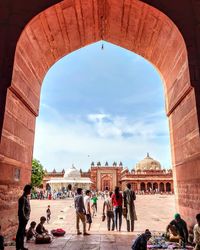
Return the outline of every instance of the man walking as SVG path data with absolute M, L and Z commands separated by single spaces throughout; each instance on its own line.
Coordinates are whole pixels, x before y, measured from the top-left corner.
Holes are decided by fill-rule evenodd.
M 77 235 L 78 235 L 82 234 L 80 231 L 79 226 L 79 222 L 81 219 L 83 226 L 83 231 L 83 235 L 89 235 L 86 231 L 86 223 L 85 212 L 86 212 L 85 210 L 83 197 L 82 192 L 82 188 L 78 188 L 77 191 L 77 193 L 74 199 L 75 206 L 76 212 L 76 223 Z
M 136 219 L 136 214 L 135 209 L 134 200 L 136 200 L 136 196 L 134 191 L 132 190 L 131 189 L 131 184 L 129 183 L 127 184 L 127 188 L 124 192 L 124 206 L 126 209 L 126 213 L 127 231 L 130 232 L 130 231 L 133 232 L 134 230 L 134 222 Z
M 16 249 L 19 250 L 28 250 L 28 248 L 25 248 L 24 245 L 24 239 L 26 226 L 30 217 L 30 211 L 31 213 L 29 198 L 28 200 L 28 195 L 30 195 L 31 189 L 32 188 L 31 185 L 26 185 L 24 188 L 24 190 L 23 195 L 19 198 L 18 203 L 18 214 L 19 224 L 17 233 L 16 238 Z

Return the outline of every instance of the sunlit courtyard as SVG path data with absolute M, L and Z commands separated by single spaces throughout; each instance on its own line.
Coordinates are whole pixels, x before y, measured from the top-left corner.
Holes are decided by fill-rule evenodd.
M 136 236 L 147 228 L 148 228 L 153 232 L 164 232 L 168 222 L 172 219 L 175 212 L 175 199 L 174 195 L 138 195 L 136 202 L 137 220 L 135 225 L 135 229 L 134 233 L 130 233 L 126 232 L 126 221 L 123 219 L 121 232 L 108 232 L 106 226 L 106 221 L 102 222 L 102 214 L 103 200 L 99 199 L 98 204 L 98 214 L 94 217 L 90 233 L 90 236 L 76 236 L 75 219 L 75 212 L 73 203 L 73 199 L 63 200 L 31 200 L 31 217 L 30 222 L 34 220 L 38 223 L 41 216 L 45 216 L 47 207 L 49 204 L 51 207 L 52 216 L 50 222 L 44 226 L 50 231 L 57 228 L 63 228 L 66 232 L 65 236 L 60 238 L 54 238 L 51 244 L 41 245 L 36 245 L 32 243 L 27 244 L 29 249 L 54 249 L 61 250 L 68 249 L 72 250 L 79 249 L 103 249 L 107 250 L 114 249 L 130 249 L 131 243 Z M 8 247 L 5 249 L 14 249 L 14 247 Z

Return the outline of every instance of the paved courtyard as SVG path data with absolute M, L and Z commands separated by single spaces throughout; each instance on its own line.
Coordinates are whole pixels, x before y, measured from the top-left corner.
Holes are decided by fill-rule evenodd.
M 164 232 L 167 224 L 172 218 L 175 212 L 175 199 L 173 195 L 142 195 L 138 196 L 137 195 L 136 208 L 138 220 L 136 221 L 134 233 L 126 233 L 126 222 L 123 218 L 122 232 L 108 232 L 106 228 L 106 222 L 101 222 L 103 200 L 98 200 L 98 214 L 94 217 L 90 233 L 90 236 L 77 236 L 75 226 L 75 216 L 73 203 L 73 199 L 63 200 L 31 200 L 31 207 L 32 211 L 30 221 L 34 220 L 38 223 L 40 217 L 46 214 L 47 205 L 51 206 L 52 217 L 50 223 L 44 226 L 49 230 L 57 228 L 62 228 L 67 231 L 65 237 L 53 239 L 52 244 L 42 245 L 36 245 L 33 243 L 28 244 L 28 248 L 32 250 L 36 249 L 40 250 L 47 249 L 67 250 L 65 249 L 73 250 L 90 249 L 94 250 L 99 249 L 111 250 L 114 249 L 118 250 L 129 249 L 132 241 L 138 234 L 148 228 L 153 232 Z M 13 247 L 6 247 L 7 250 L 15 249 Z

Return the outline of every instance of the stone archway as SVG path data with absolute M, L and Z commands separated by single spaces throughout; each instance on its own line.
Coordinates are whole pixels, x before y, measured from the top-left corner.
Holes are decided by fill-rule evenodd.
M 194 68 L 190 67 L 190 75 L 194 75 L 192 85 L 190 81 L 188 64 L 187 51 L 183 37 L 173 22 L 165 15 L 158 10 L 138 0 L 123 1 L 119 0 L 107 0 L 103 1 L 93 0 L 76 1 L 65 0 L 36 15 L 25 28 L 18 42 L 16 50 L 11 84 L 7 90 L 5 111 L 3 115 L 3 125 L 0 148 L 0 164 L 1 172 L 0 181 L 6 188 L 2 187 L 1 192 L 7 197 L 14 191 L 17 195 L 24 184 L 30 181 L 32 156 L 34 140 L 35 119 L 39 112 L 39 104 L 42 81 L 49 68 L 62 57 L 75 50 L 100 40 L 105 40 L 137 53 L 147 59 L 155 66 L 162 76 L 165 90 L 166 106 L 166 112 L 169 118 L 174 176 L 177 184 L 175 188 L 176 192 L 179 210 L 185 219 L 192 223 L 195 215 L 198 211 L 199 205 L 189 193 L 185 196 L 185 191 L 189 185 L 192 193 L 197 193 L 200 188 L 199 179 L 200 145 L 197 103 L 200 102 L 195 85 L 199 79 Z M 6 228 L 15 224 L 16 218 L 16 195 L 12 204 L 2 206 L 0 219 Z M 7 214 L 12 214 L 9 224 L 5 219 Z
M 171 192 L 172 191 L 171 187 L 171 183 L 167 182 L 166 185 L 166 192 Z
M 101 179 L 101 187 L 100 191 L 103 191 L 107 190 L 109 191 L 113 191 L 113 183 L 112 176 L 108 175 L 103 175 Z
M 156 191 L 158 190 L 158 184 L 159 183 L 155 182 L 153 184 L 153 190 Z
M 144 182 L 143 181 L 140 185 L 140 190 L 142 191 L 146 191 L 146 186 Z
M 162 181 L 159 185 L 159 191 L 161 192 L 165 192 L 165 187 L 163 182 Z

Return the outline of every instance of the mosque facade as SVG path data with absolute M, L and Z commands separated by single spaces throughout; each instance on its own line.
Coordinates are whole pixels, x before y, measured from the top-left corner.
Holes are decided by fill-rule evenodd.
M 173 174 L 171 169 L 166 169 L 162 168 L 160 162 L 154 159 L 147 154 L 145 158 L 137 163 L 131 171 L 126 167 L 123 166 L 121 161 L 118 165 L 116 161 L 110 166 L 107 161 L 103 166 L 100 162 L 95 163 L 93 161 L 88 171 L 84 172 L 75 168 L 74 166 L 65 171 L 60 172 L 56 172 L 56 169 L 52 172 L 46 172 L 43 181 L 43 186 L 48 189 L 49 187 L 59 189 L 63 187 L 68 187 L 70 184 L 72 188 L 81 187 L 84 189 L 88 189 L 100 191 L 109 190 L 114 190 L 115 186 L 119 186 L 123 191 L 125 188 L 127 183 L 131 183 L 132 187 L 138 194 L 149 193 L 174 193 Z

